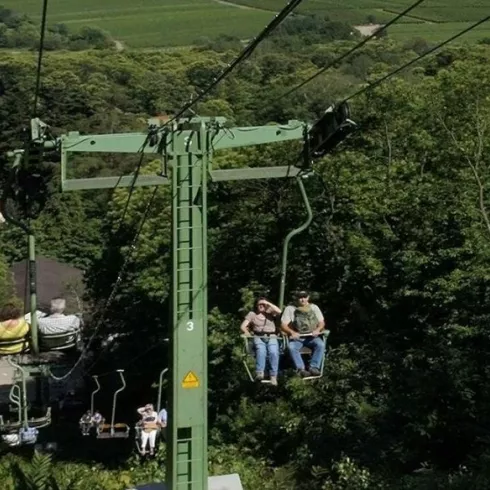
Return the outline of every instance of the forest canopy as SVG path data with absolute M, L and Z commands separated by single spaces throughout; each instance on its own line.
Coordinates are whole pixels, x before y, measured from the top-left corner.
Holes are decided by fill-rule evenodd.
M 276 391 L 261 390 L 247 381 L 240 358 L 239 324 L 252 296 L 266 291 L 274 301 L 278 292 L 282 240 L 304 217 L 302 200 L 293 183 L 268 181 L 260 183 L 215 183 L 209 188 L 209 323 L 211 472 L 239 472 L 245 488 L 312 490 L 398 489 L 402 490 L 488 488 L 489 366 L 490 219 L 488 215 L 490 98 L 490 47 L 482 45 L 449 49 L 352 101 L 352 115 L 360 129 L 333 153 L 314 164 L 314 175 L 305 182 L 314 213 L 312 225 L 292 242 L 286 292 L 307 288 L 324 312 L 331 332 L 330 349 L 324 377 L 311 385 L 283 377 Z M 214 51 L 202 47 L 174 52 L 56 52 L 46 55 L 41 88 L 40 117 L 57 134 L 75 129 L 86 134 L 145 130 L 148 116 L 174 112 L 209 83 L 237 52 L 226 50 Z M 290 97 L 277 99 L 287 88 L 307 77 L 351 46 L 348 41 L 314 46 L 308 51 L 282 51 L 266 45 L 194 109 L 201 115 L 224 115 L 232 125 L 256 125 L 293 119 L 313 121 L 331 104 L 417 55 L 414 46 L 379 40 Z M 170 190 L 162 185 L 157 194 L 122 283 L 100 335 L 124 334 L 110 355 L 102 356 L 97 367 L 102 370 L 128 365 L 135 374 L 131 389 L 156 375 L 165 359 L 170 277 Z M 47 206 L 33 225 L 41 253 L 85 269 L 94 317 L 108 295 L 152 190 L 136 188 L 125 217 L 123 233 L 118 233 L 128 191 L 61 193 L 55 171 Z M 28 121 L 36 66 L 29 54 L 2 53 L 0 60 L 0 141 L 2 153 L 21 144 L 21 131 Z M 164 476 L 157 463 L 142 465 L 130 459 L 114 472 L 105 469 L 94 476 L 82 463 L 46 462 L 45 468 L 59 479 L 61 489 L 76 479 L 76 489 L 115 488 Z M 216 153 L 215 166 L 286 165 L 297 162 L 298 148 L 294 145 L 273 145 Z M 133 168 L 138 158 L 89 155 L 74 162 L 76 175 L 113 175 Z M 1 225 L 0 278 L 4 280 L 6 264 L 25 257 L 25 237 L 17 228 Z M 15 488 L 10 466 L 18 463 L 9 457 L 0 462 L 7 490 Z M 143 173 L 157 173 L 160 161 L 144 162 Z M 57 168 L 56 154 L 50 164 Z

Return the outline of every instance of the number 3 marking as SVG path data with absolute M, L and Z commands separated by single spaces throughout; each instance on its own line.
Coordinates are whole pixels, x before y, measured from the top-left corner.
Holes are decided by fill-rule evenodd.
M 187 331 L 193 331 L 194 329 L 194 323 L 192 321 L 188 321 L 187 324 Z

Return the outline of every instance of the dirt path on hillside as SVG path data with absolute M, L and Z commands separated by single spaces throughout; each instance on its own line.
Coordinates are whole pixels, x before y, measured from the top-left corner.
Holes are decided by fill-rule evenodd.
M 125 48 L 124 44 L 121 41 L 115 40 L 114 41 L 115 48 L 117 52 L 122 52 Z
M 252 10 L 266 12 L 271 12 L 271 10 L 262 9 L 258 7 L 254 7 L 246 5 L 239 4 L 224 0 L 213 0 L 217 3 L 227 6 L 245 10 Z
M 382 24 L 368 24 L 364 25 L 360 25 L 352 26 L 362 34 L 360 35 L 367 36 L 372 35 L 372 34 L 383 26 Z

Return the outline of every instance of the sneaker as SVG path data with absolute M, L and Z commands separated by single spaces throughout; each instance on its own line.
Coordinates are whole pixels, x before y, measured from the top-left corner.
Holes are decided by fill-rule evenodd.
M 316 368 L 310 368 L 309 371 L 312 376 L 320 376 L 321 374 L 320 370 Z
M 304 369 L 300 369 L 302 370 L 298 370 L 298 373 L 300 377 L 305 378 L 303 377 L 307 377 L 311 374 L 309 372 Z
M 277 376 L 272 376 L 271 375 L 270 380 L 271 385 L 276 386 L 278 386 Z
M 264 378 L 264 373 L 262 372 L 257 372 L 256 375 L 255 380 L 258 381 L 262 381 Z

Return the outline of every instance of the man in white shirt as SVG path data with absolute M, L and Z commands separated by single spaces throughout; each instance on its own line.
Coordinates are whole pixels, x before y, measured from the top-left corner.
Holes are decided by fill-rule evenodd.
M 66 301 L 61 298 L 56 298 L 51 301 L 51 314 L 42 318 L 39 318 L 38 323 L 38 328 L 41 335 L 53 335 L 71 332 L 78 332 L 80 329 L 80 319 L 75 315 L 65 315 L 64 311 L 66 307 Z

